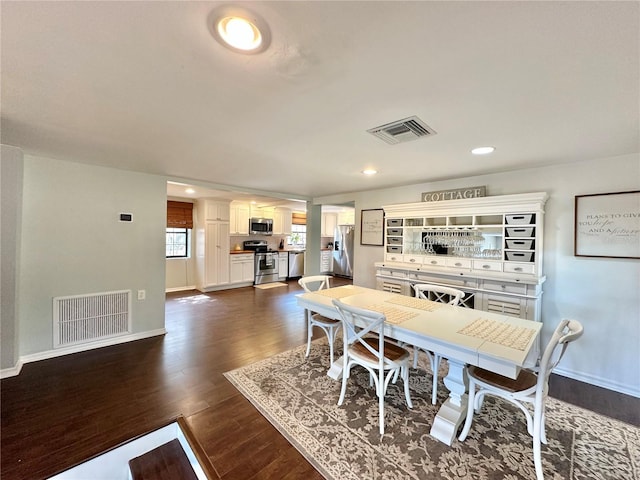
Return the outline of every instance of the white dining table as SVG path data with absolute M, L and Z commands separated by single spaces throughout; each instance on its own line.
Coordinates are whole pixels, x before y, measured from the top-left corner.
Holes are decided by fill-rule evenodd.
M 450 446 L 466 414 L 468 382 L 465 365 L 473 365 L 515 379 L 521 368 L 535 366 L 539 353 L 539 343 L 538 338 L 542 323 L 496 313 L 416 299 L 398 294 L 352 285 L 347 285 L 324 290 L 297 295 L 297 301 L 300 306 L 330 318 L 340 319 L 340 315 L 331 301 L 336 298 L 349 305 L 382 312 L 386 314 L 385 335 L 389 338 L 441 354 L 449 363 L 448 373 L 443 381 L 449 392 L 449 396 L 437 413 L 430 432 L 431 436 Z M 329 371 L 330 377 L 339 378 L 342 367 L 342 358 L 336 360 Z

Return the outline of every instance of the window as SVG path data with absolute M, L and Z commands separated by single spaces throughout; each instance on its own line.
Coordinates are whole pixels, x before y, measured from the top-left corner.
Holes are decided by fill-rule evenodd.
M 292 234 L 287 237 L 287 241 L 288 245 L 299 247 L 306 247 L 306 225 L 300 225 L 292 224 Z
M 189 253 L 189 235 L 190 229 L 186 228 L 166 228 L 166 258 L 187 258 Z
M 187 202 L 167 201 L 166 250 L 166 258 L 188 258 L 190 253 L 190 241 L 189 243 L 190 232 L 193 227 L 193 204 Z

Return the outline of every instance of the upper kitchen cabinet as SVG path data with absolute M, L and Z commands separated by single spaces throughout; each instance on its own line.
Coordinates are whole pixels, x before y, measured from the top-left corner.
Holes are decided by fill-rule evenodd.
M 292 211 L 288 208 L 277 207 L 273 209 L 273 235 L 291 235 L 292 229 Z
M 292 215 L 292 209 L 281 207 L 260 208 L 260 216 L 264 218 L 273 219 L 273 235 L 291 235 Z
M 337 221 L 338 225 L 351 225 L 355 224 L 355 209 L 349 209 L 351 210 L 344 211 L 340 211 L 338 214 Z
M 336 229 L 338 218 L 338 214 L 329 212 L 327 213 L 322 213 L 321 226 L 321 236 L 328 237 L 333 237 L 335 232 L 335 227 Z
M 225 221 L 229 222 L 230 218 L 230 211 L 229 202 L 222 201 L 211 199 L 204 199 L 199 202 L 204 204 L 204 220 L 221 221 Z
M 240 202 L 232 201 L 230 205 L 230 235 L 249 235 L 249 221 L 251 209 L 249 204 Z

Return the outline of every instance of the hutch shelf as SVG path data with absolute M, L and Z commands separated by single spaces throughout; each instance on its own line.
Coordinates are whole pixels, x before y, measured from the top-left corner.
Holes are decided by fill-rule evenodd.
M 465 296 L 461 303 L 465 307 L 498 312 L 536 321 L 540 321 L 540 304 L 544 277 L 542 271 L 544 205 L 548 197 L 545 192 L 497 196 L 445 201 L 398 204 L 385 206 L 384 261 L 375 264 L 378 289 L 409 295 L 413 295 L 412 285 L 419 283 L 431 283 L 449 286 L 465 291 Z

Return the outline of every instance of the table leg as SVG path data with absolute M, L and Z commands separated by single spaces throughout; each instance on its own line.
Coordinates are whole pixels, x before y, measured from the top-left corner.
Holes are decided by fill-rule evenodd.
M 450 392 L 449 397 L 442 406 L 438 412 L 435 418 L 430 432 L 431 436 L 450 446 L 457 433 L 458 427 L 466 417 L 467 403 L 467 390 L 468 382 L 466 370 L 466 365 L 455 360 L 449 359 L 449 371 L 443 382 Z
M 327 373 L 330 378 L 337 380 L 342 378 L 342 371 L 344 367 L 344 357 L 342 356 L 334 361 Z

